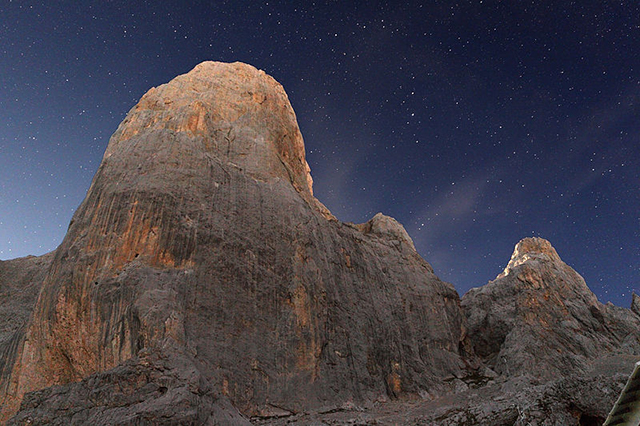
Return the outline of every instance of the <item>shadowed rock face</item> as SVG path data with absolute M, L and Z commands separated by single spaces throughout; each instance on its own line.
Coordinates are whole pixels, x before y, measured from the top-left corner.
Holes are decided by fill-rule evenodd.
M 2 376 L 2 413 L 5 419 L 16 411 L 24 393 L 76 381 L 128 362 L 135 371 L 140 351 L 170 352 L 187 361 L 213 392 L 229 399 L 246 415 L 264 415 L 302 410 L 350 400 L 367 401 L 415 395 L 435 395 L 447 389 L 442 379 L 461 375 L 464 364 L 458 352 L 465 333 L 458 295 L 451 285 L 438 280 L 430 266 L 416 252 L 406 231 L 395 220 L 379 214 L 365 225 L 339 223 L 312 195 L 311 178 L 295 116 L 282 87 L 274 79 L 248 65 L 204 62 L 190 72 L 148 92 L 130 112 L 111 139 L 96 176 L 48 270 L 28 328 L 17 340 L 15 354 Z M 151 401 L 156 397 L 152 391 L 139 393 Z
M 7 261 L 0 261 L 0 378 L 6 378 L 10 374 L 19 351 L 29 318 L 32 312 L 45 275 L 51 264 L 53 257 L 52 253 L 38 257 L 31 256 Z M 0 394 L 4 394 L 7 390 L 8 382 L 0 380 Z
M 137 358 L 129 360 L 110 370 L 95 374 L 81 381 L 61 386 L 53 386 L 27 394 L 22 402 L 20 413 L 8 421 L 6 425 L 138 425 L 142 424 L 157 425 L 246 425 L 251 424 L 239 414 L 226 398 L 216 394 L 209 381 L 201 373 L 189 358 L 172 351 L 152 351 L 142 350 Z
M 630 310 L 601 304 L 589 289 L 580 275 L 562 261 L 549 242 L 540 238 L 526 238 L 517 245 L 508 266 L 495 280 L 482 287 L 470 290 L 461 301 L 468 320 L 469 335 L 476 353 L 498 372 L 511 376 L 526 374 L 546 379 L 568 376 L 584 371 L 594 359 L 613 352 L 640 354 L 640 318 Z

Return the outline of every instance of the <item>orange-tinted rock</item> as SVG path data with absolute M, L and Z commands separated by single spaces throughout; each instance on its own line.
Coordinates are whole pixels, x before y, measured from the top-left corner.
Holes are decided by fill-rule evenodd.
M 403 226 L 381 214 L 361 226 L 339 223 L 312 195 L 312 182 L 295 116 L 282 87 L 269 76 L 248 65 L 207 62 L 144 95 L 112 137 L 86 197 L 76 214 L 47 274 L 29 326 L 16 351 L 15 363 L 2 380 L 5 391 L 0 396 L 5 417 L 16 411 L 23 394 L 57 384 L 74 383 L 134 358 L 143 349 L 163 352 L 169 346 L 190 360 L 215 393 L 225 395 L 247 416 L 282 410 L 293 412 L 348 401 L 370 401 L 382 397 L 400 398 L 423 393 L 434 395 L 449 388 L 441 379 L 460 375 L 464 364 L 458 351 L 465 329 L 456 291 L 434 275 L 431 267 L 417 254 Z
M 587 371 L 595 359 L 619 353 L 640 355 L 640 319 L 629 310 L 600 303 L 577 272 L 563 262 L 549 242 L 540 238 L 526 238 L 517 244 L 508 266 L 495 280 L 482 287 L 470 290 L 461 301 L 467 315 L 469 334 L 475 350 L 495 370 L 507 376 L 514 376 L 524 374 L 545 379 L 568 377 Z

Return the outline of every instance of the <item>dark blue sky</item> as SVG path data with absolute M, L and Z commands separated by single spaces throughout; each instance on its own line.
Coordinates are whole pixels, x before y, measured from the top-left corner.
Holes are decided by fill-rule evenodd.
M 0 12 L 0 260 L 48 252 L 61 242 L 72 214 L 83 199 L 110 136 L 129 110 L 150 87 L 160 85 L 204 60 L 243 61 L 265 70 L 283 84 L 295 109 L 305 141 L 316 195 L 342 221 L 364 222 L 380 210 L 403 223 L 422 254 L 441 278 L 453 283 L 461 294 L 494 278 L 507 263 L 515 244 L 523 237 L 535 235 L 549 239 L 565 261 L 581 273 L 600 299 L 628 307 L 632 289 L 640 293 L 640 5 L 635 1 L 487 1 L 382 2 L 174 1 L 134 2 L 104 1 L 3 1 Z

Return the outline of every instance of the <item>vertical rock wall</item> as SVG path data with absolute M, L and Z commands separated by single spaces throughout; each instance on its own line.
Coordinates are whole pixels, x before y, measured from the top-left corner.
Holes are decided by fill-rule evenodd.
M 416 251 L 401 225 L 381 214 L 362 226 L 339 223 L 312 195 L 312 182 L 295 116 L 282 87 L 273 79 L 249 65 L 208 62 L 162 86 L 150 90 L 129 113 L 112 138 L 86 198 L 74 216 L 69 231 L 55 255 L 9 377 L 3 378 L 3 416 L 13 414 L 25 392 L 75 381 L 113 367 L 137 355 L 141 349 L 176 350 L 187 356 L 220 394 L 225 395 L 245 413 L 258 416 L 276 410 L 294 411 L 343 401 L 437 394 L 445 390 L 442 379 L 459 375 L 464 366 L 458 352 L 465 331 L 458 295 L 450 284 L 440 281 Z

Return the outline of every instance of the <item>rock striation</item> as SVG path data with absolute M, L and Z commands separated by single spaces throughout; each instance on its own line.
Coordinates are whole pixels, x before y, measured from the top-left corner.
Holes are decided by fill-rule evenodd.
M 5 261 L 0 261 L 0 348 L 6 347 L 15 333 L 25 326 L 31 313 L 40 289 L 40 285 L 47 271 L 53 257 L 51 253 L 40 257 L 32 256 Z M 1 357 L 0 362 L 7 358 Z
M 39 391 L 24 400 L 22 409 L 34 416 L 33 407 L 57 407 L 42 399 L 53 398 L 60 404 L 60 390 L 41 391 L 53 385 L 65 385 L 72 396 L 81 388 L 128 377 L 127 369 L 145 370 L 144 351 L 183 358 L 213 396 L 207 404 L 214 405 L 220 397 L 230 401 L 246 416 L 275 416 L 350 401 L 369 401 L 437 395 L 449 389 L 444 379 L 462 375 L 466 365 L 459 352 L 466 334 L 459 298 L 453 286 L 436 278 L 431 267 L 416 252 L 404 228 L 392 219 L 380 214 L 364 225 L 341 224 L 312 196 L 312 183 L 296 118 L 281 84 L 250 65 L 204 62 L 190 72 L 146 93 L 112 136 L 99 169 L 41 283 L 41 289 L 26 331 L 18 337 L 3 372 L 0 401 L 4 420 L 16 413 L 25 393 Z M 137 392 L 138 404 L 156 404 L 157 392 Z M 101 423 L 87 411 L 75 419 Z M 142 412 L 128 411 L 132 423 L 143 418 Z M 75 401 L 88 410 L 87 402 Z

